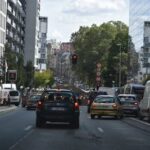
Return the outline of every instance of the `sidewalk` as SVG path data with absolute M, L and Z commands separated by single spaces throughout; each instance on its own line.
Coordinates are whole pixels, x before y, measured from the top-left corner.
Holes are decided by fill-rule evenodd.
M 16 109 L 17 107 L 15 105 L 12 105 L 8 106 L 0 106 L 0 113 L 3 112 L 5 112 Z

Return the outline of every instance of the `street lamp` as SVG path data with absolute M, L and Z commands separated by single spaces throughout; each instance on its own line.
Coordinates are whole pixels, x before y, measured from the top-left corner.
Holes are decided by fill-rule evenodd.
M 122 58 L 121 45 L 122 44 L 118 43 L 117 46 L 119 46 L 120 57 L 119 60 L 119 87 L 121 87 L 121 76 L 122 76 L 121 72 L 121 68 Z

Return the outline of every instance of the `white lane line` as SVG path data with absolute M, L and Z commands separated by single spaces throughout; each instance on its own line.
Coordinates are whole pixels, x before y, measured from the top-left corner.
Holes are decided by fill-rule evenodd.
M 133 118 L 130 118 L 130 119 L 141 123 L 146 125 L 150 126 L 150 124 L 146 122 Z
M 98 130 L 99 132 L 104 133 L 104 130 L 103 129 L 99 127 Z
M 27 126 L 24 130 L 26 131 L 29 131 L 32 127 L 32 125 Z
M 14 144 L 10 147 L 9 146 L 9 150 L 15 150 L 15 147 L 20 143 L 26 138 L 34 131 L 32 130 L 29 132 L 24 136 L 20 139 Z

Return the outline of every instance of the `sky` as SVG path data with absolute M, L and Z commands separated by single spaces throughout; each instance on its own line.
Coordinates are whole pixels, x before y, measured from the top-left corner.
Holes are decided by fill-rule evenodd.
M 78 31 L 80 26 L 90 26 L 93 24 L 101 25 L 103 22 L 107 22 L 112 20 L 115 21 L 119 20 L 123 22 L 128 25 L 129 23 L 129 0 L 41 0 L 41 6 L 40 15 L 48 17 L 48 40 L 51 39 L 55 39 L 59 42 L 69 42 L 70 40 L 71 34 L 77 31 Z

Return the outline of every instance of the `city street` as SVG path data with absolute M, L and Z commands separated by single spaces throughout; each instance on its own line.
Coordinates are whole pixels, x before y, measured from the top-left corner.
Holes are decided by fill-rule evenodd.
M 40 129 L 35 128 L 35 111 L 28 111 L 24 108 L 19 107 L 14 111 L 8 112 L 0 115 L 0 149 L 3 150 L 63 150 L 85 150 L 83 149 L 90 150 L 129 150 L 133 149 L 140 150 L 150 150 L 150 131 L 150 127 L 148 123 L 144 123 L 139 127 L 140 122 L 133 118 L 125 118 L 122 120 L 116 120 L 113 118 L 108 117 L 97 119 L 92 120 L 86 112 L 87 111 L 86 106 L 82 106 L 80 110 L 81 110 L 80 121 L 80 129 L 72 129 L 66 124 L 47 124 Z

